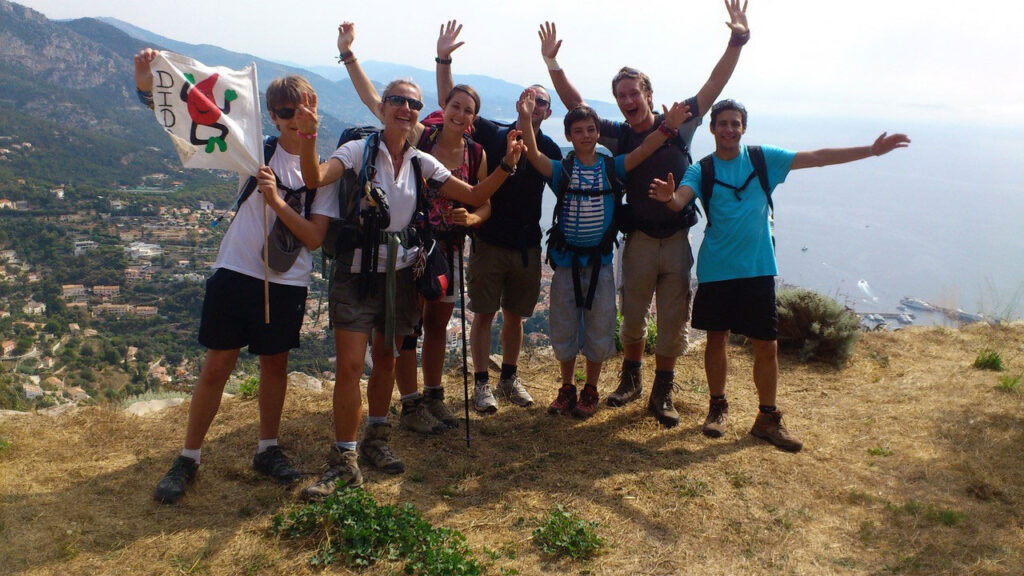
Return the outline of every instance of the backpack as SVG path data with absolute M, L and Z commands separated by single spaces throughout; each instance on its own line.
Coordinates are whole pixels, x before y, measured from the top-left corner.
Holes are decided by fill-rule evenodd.
M 236 213 L 242 204 L 250 197 L 257 187 L 257 180 L 254 176 L 250 176 L 243 185 L 232 207 L 213 220 L 211 226 L 216 227 L 229 211 Z M 303 216 L 308 220 L 311 208 L 316 196 L 316 189 L 311 190 L 305 187 L 294 189 L 284 186 L 281 180 L 275 175 L 277 188 L 285 192 L 285 201 L 292 195 L 306 193 Z M 277 148 L 278 137 L 270 135 L 264 137 L 264 164 L 268 166 Z
M 747 146 L 748 155 L 753 168 L 752 172 L 741 186 L 737 187 L 716 179 L 712 154 L 700 159 L 701 177 L 700 183 L 702 202 L 707 223 L 706 228 L 712 227 L 710 208 L 710 203 L 715 183 L 733 191 L 738 198 L 740 193 L 757 177 L 766 197 L 770 216 L 774 213 L 772 197 L 771 196 L 772 188 L 769 183 L 766 163 L 763 151 L 760 146 Z
M 548 231 L 548 248 L 547 261 L 554 268 L 551 249 L 572 253 L 572 276 L 576 306 L 591 309 L 596 290 L 603 257 L 611 253 L 617 244 L 617 236 L 619 231 L 617 218 L 624 193 L 623 183 L 616 174 L 614 158 L 598 152 L 598 158 L 603 161 L 605 174 L 611 186 L 611 189 L 591 191 L 570 191 L 577 195 L 598 196 L 614 195 L 612 222 L 597 245 L 590 247 L 577 247 L 568 242 L 559 224 L 565 197 L 570 192 L 569 185 L 575 162 L 575 153 L 570 151 L 560 164 L 561 171 L 551 227 Z M 592 268 L 591 277 L 587 295 L 583 297 L 580 277 L 582 256 L 587 256 Z

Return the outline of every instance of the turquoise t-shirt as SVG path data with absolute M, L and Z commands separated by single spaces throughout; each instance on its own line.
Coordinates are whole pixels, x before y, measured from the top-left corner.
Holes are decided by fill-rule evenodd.
M 591 247 L 599 245 L 607 229 L 612 225 L 616 201 L 614 194 L 595 195 L 579 194 L 574 192 L 598 191 L 611 189 L 608 176 L 605 172 L 605 159 L 600 153 L 595 164 L 585 167 L 575 157 L 566 195 L 562 203 L 561 212 L 558 216 L 558 223 L 567 241 L 574 246 L 583 247 Z M 553 250 L 548 252 L 555 267 L 571 266 L 573 252 Z M 552 190 L 558 191 L 563 170 L 561 161 L 552 160 L 552 176 L 549 183 Z M 625 179 L 624 155 L 614 157 L 614 169 L 620 181 Z M 602 257 L 602 265 L 611 263 L 614 254 L 610 253 Z M 580 255 L 581 266 L 588 266 L 588 256 Z
M 707 228 L 698 253 L 697 277 L 699 283 L 764 276 L 776 276 L 778 272 L 769 224 L 769 209 L 766 194 L 755 176 L 738 197 L 735 191 L 716 184 L 712 196 L 709 218 L 712 225 Z M 733 160 L 723 161 L 713 155 L 716 180 L 740 187 L 753 172 L 746 145 L 742 146 L 741 153 Z M 769 181 L 772 188 L 784 182 L 789 172 L 796 152 L 769 146 L 763 146 Z M 690 187 L 702 202 L 700 163 L 688 167 L 681 184 Z

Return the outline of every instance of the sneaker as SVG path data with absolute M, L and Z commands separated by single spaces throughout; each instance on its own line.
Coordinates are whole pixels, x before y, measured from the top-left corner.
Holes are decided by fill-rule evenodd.
M 513 404 L 523 407 L 527 407 L 533 404 L 533 399 L 524 386 L 521 380 L 516 376 L 499 380 L 497 388 L 497 392 Z
M 589 418 L 595 414 L 599 401 L 599 395 L 596 387 L 592 386 L 585 386 L 580 395 L 579 401 L 571 413 L 576 417 L 583 419 Z
M 156 501 L 165 504 L 173 504 L 179 501 L 194 481 L 198 470 L 198 465 L 194 459 L 179 454 L 171 467 L 158 483 L 153 496 Z
M 432 434 L 441 432 L 445 430 L 445 426 L 432 415 L 428 409 L 423 397 L 419 397 L 414 399 L 402 401 L 402 408 L 399 420 L 400 425 L 405 429 L 424 434 Z
M 607 397 L 607 405 L 614 407 L 620 407 L 639 398 L 642 392 L 640 368 L 626 368 L 624 367 L 620 373 L 619 378 L 619 386 Z
M 777 410 L 771 413 L 767 413 L 759 412 L 751 429 L 750 434 L 756 437 L 766 440 L 780 449 L 792 452 L 799 452 L 802 448 L 802 442 L 789 433 L 782 423 L 782 412 Z
M 309 500 L 322 499 L 332 494 L 339 488 L 354 488 L 363 485 L 363 478 L 357 462 L 357 454 L 351 450 L 343 450 L 335 446 L 331 448 L 328 459 L 328 469 L 317 481 L 303 489 L 301 493 L 303 498 Z
M 439 387 L 437 388 L 424 388 L 424 404 L 431 415 L 445 427 L 449 429 L 454 429 L 458 426 L 457 418 L 453 411 L 449 408 L 445 401 L 444 389 Z
M 569 414 L 576 407 L 577 401 L 577 390 L 575 386 L 567 384 L 560 387 L 556 398 L 549 406 L 547 410 L 549 414 Z
M 481 413 L 490 414 L 497 412 L 498 408 L 497 402 L 491 391 L 488 383 L 484 382 L 475 384 L 474 389 L 473 401 L 475 410 Z
M 405 468 L 403 461 L 393 454 L 388 444 L 392 425 L 388 423 L 379 423 L 377 424 L 368 424 L 362 441 L 358 447 L 360 456 L 375 467 L 389 474 L 399 474 L 404 472 Z
M 652 390 L 649 400 L 648 409 L 662 425 L 670 428 L 679 424 L 679 414 L 673 405 L 671 395 L 674 385 L 672 381 L 668 379 L 660 379 L 656 377 L 652 385 Z
M 280 446 L 269 446 L 265 451 L 255 454 L 253 460 L 253 467 L 255 471 L 270 477 L 276 481 L 283 484 L 289 484 L 299 479 L 303 475 L 290 462 L 284 453 Z
M 728 404 L 727 399 L 723 398 L 719 400 L 710 399 L 709 404 L 709 411 L 702 427 L 702 433 L 706 436 L 714 438 L 719 438 L 724 434 L 728 418 Z

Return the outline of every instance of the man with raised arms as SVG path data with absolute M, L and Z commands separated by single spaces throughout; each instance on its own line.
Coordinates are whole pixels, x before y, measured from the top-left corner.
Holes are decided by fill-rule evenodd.
M 657 294 L 656 373 L 647 408 L 664 426 L 678 425 L 679 416 L 671 400 L 676 359 L 687 350 L 692 254 L 688 237 L 689 229 L 697 220 L 691 208 L 676 214 L 648 197 L 648 186 L 652 179 L 670 174 L 678 180 L 690 164 L 689 149 L 695 131 L 706 111 L 719 95 L 733 73 L 743 45 L 749 40 L 745 1 L 741 9 L 738 0 L 726 0 L 731 36 L 726 50 L 697 94 L 685 101 L 693 117 L 676 130 L 667 132 L 668 141 L 626 178 L 626 205 L 620 216 L 620 228 L 627 233 L 622 255 L 622 320 L 620 337 L 625 349 L 618 387 L 607 399 L 609 406 L 621 406 L 640 397 L 642 390 L 640 369 L 645 342 L 645 326 L 652 298 Z M 646 136 L 658 129 L 667 130 L 660 115 L 653 112 L 651 79 L 638 70 L 624 66 L 612 80 L 612 90 L 625 122 L 602 120 L 600 127 L 600 143 L 616 155 L 627 153 L 640 146 Z M 544 23 L 539 32 L 543 54 L 554 86 L 565 107 L 570 110 L 585 102 L 555 59 L 561 46 L 554 23 Z

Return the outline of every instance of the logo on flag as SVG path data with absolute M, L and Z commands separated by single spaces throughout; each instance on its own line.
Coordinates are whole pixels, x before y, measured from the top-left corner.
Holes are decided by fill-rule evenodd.
M 188 168 L 208 168 L 232 170 L 242 175 L 255 175 L 263 163 L 262 130 L 260 119 L 259 96 L 255 65 L 251 64 L 240 70 L 218 67 L 208 67 L 193 59 L 162 50 L 152 62 L 154 112 L 158 121 L 170 136 L 183 165 Z

